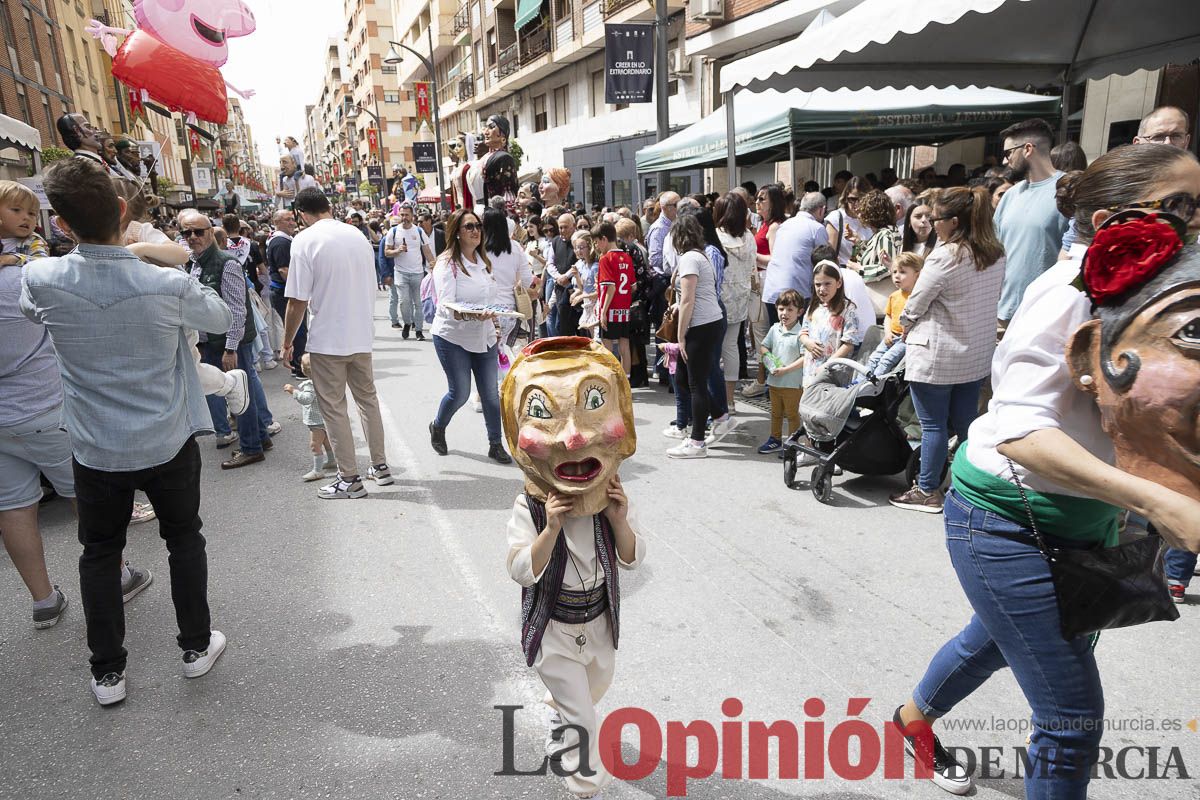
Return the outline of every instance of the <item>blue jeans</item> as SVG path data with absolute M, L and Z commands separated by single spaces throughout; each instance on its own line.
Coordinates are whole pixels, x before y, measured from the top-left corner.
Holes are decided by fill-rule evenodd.
M 936 653 L 912 697 L 924 715 L 943 717 L 999 670 L 1009 666 L 1033 712 L 1033 731 L 1028 750 L 1030 769 L 1025 772 L 1026 800 L 1086 800 L 1090 768 L 1095 761 L 1102 734 L 1105 701 L 1089 636 L 1066 641 L 1060 634 L 1058 605 L 1049 569 L 1027 528 L 972 505 L 951 489 L 944 504 L 947 545 L 953 567 L 975 613 L 965 628 Z M 1080 543 L 1046 537 L 1053 545 L 1080 548 Z
M 1197 563 L 1198 557 L 1196 553 L 1174 548 L 1169 548 L 1164 555 L 1164 563 L 1165 573 L 1169 583 L 1181 585 L 1187 587 L 1192 579 Z
M 900 362 L 906 354 L 906 345 L 903 339 L 897 338 L 890 346 L 882 341 L 871 355 L 866 366 L 874 375 L 881 376 L 890 373 Z
M 273 422 L 261 382 L 253 362 L 253 342 L 237 347 L 237 367 L 247 372 L 250 401 L 246 411 L 239 420 L 238 430 L 239 446 L 242 452 L 249 454 L 262 453 L 262 443 L 268 438 L 267 427 Z M 228 435 L 231 431 L 228 419 L 228 408 L 225 398 L 214 395 L 206 396 L 215 431 L 219 435 Z M 201 344 L 202 362 L 221 368 L 223 350 L 206 343 Z
M 390 289 L 398 291 L 401 318 L 404 325 L 412 325 L 415 331 L 422 332 L 423 316 L 421 306 L 420 288 L 424 273 L 407 273 L 397 271 L 394 276 L 392 285 Z M 389 312 L 392 317 L 392 322 L 396 321 L 395 310 L 395 298 L 389 303 Z
M 388 313 L 390 321 L 393 325 L 400 323 L 400 318 L 398 313 L 399 295 L 399 288 L 394 275 L 392 282 L 388 287 L 389 296 Z
M 911 393 L 917 416 L 922 428 L 921 449 L 921 465 L 918 483 L 919 488 L 927 494 L 934 491 L 940 486 L 942 471 L 946 462 L 950 428 L 958 434 L 960 441 L 965 440 L 970 426 L 977 416 L 979 400 L 983 379 L 967 383 L 946 385 L 910 382 Z
M 489 444 L 497 444 L 502 440 L 500 409 L 497 386 L 497 344 L 482 353 L 473 353 L 436 335 L 432 338 L 435 351 L 448 380 L 448 391 L 441 400 L 434 425 L 444 429 L 455 414 L 467 401 L 470 395 L 472 373 L 481 399 Z

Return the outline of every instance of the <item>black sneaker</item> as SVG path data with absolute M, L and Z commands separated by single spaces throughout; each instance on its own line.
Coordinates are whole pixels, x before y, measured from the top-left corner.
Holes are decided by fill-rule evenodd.
M 391 322 L 391 328 L 396 329 L 402 328 L 401 323 L 397 322 L 393 322 L 392 324 Z
M 935 785 L 954 795 L 965 795 L 973 788 L 973 780 L 966 771 L 942 745 L 939 738 L 933 734 L 932 773 L 930 777 Z M 918 753 L 918 749 L 921 745 L 917 737 L 905 736 L 905 754 L 922 764 L 928 766 L 931 760 L 929 752 L 923 749 Z M 904 727 L 900 715 L 900 707 L 897 707 L 892 720 L 902 731 Z
M 411 325 L 407 324 L 403 325 L 401 333 L 402 339 L 408 339 L 410 333 Z
M 429 429 L 431 440 L 431 445 L 437 454 L 444 456 L 448 454 L 448 448 L 445 436 L 445 428 L 439 428 L 434 423 L 430 423 Z
M 415 337 L 417 341 L 426 341 L 424 334 L 420 329 L 415 332 Z

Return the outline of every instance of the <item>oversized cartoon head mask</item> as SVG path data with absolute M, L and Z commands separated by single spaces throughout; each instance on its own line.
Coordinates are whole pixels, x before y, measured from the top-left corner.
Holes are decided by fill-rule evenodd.
M 501 387 L 502 416 L 507 445 L 525 474 L 527 491 L 534 497 L 544 501 L 551 490 L 575 499 L 573 516 L 589 516 L 600 512 L 608 503 L 607 488 L 621 462 L 636 451 L 636 438 L 630 387 L 619 362 L 607 349 L 585 337 L 557 337 L 540 340 L 526 347 L 511 368 Z
M 138 26 L 157 39 L 175 49 L 202 61 L 218 66 L 224 65 L 228 58 L 227 38 L 249 35 L 255 31 L 256 23 L 253 14 L 241 0 L 134 0 L 133 9 Z
M 1084 262 L 1083 285 L 1095 304 L 1095 318 L 1079 328 L 1068 345 L 1068 359 L 1075 386 L 1095 396 L 1104 430 L 1113 441 L 1119 468 L 1200 501 L 1200 247 L 1181 244 L 1187 231 L 1183 222 L 1168 215 L 1139 215 L 1124 211 L 1099 230 Z

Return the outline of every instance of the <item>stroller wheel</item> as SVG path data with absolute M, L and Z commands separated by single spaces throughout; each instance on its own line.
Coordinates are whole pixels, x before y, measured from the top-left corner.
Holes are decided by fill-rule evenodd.
M 790 448 L 785 448 L 783 457 L 784 461 L 783 476 L 785 485 L 790 489 L 795 488 L 796 484 L 797 460 L 796 450 Z
M 813 471 L 810 480 L 810 488 L 815 498 L 822 503 L 829 503 L 832 498 L 833 490 L 833 484 L 832 475 L 822 466 L 817 466 Z

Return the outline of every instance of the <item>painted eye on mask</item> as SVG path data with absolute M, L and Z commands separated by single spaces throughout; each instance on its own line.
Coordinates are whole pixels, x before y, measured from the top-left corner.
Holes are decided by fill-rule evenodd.
M 526 413 L 528 417 L 538 419 L 551 419 L 552 415 L 549 410 L 543 397 L 536 395 L 529 397 Z
M 586 410 L 595 410 L 601 408 L 605 403 L 604 391 L 597 387 L 591 387 L 586 390 L 584 401 L 584 406 Z
M 1179 344 L 1190 349 L 1193 348 L 1200 349 L 1200 316 L 1192 320 L 1183 326 L 1173 337 Z

